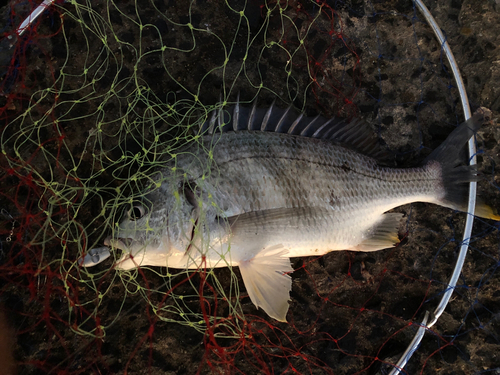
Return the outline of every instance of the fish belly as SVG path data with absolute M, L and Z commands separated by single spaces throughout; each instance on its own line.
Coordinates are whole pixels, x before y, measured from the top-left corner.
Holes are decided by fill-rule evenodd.
M 444 193 L 440 185 L 439 170 L 426 168 L 398 169 L 379 167 L 375 160 L 330 142 L 317 139 L 298 137 L 276 133 L 248 132 L 222 133 L 213 152 L 213 166 L 208 177 L 204 176 L 198 183 L 208 187 L 212 201 L 207 204 L 219 208 L 221 216 L 228 218 L 233 232 L 230 240 L 230 250 L 233 257 L 250 258 L 263 249 L 279 245 L 288 250 L 289 257 L 315 255 L 320 255 L 332 250 L 371 250 L 358 247 L 371 236 L 378 225 L 385 221 L 385 212 L 395 207 L 416 201 L 437 202 Z

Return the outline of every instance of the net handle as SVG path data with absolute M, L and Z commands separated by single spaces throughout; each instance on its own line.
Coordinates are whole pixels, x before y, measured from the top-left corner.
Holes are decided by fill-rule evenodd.
M 20 36 L 28 29 L 31 25 L 47 8 L 51 6 L 51 5 L 56 0 L 45 0 L 35 8 L 26 19 L 24 19 L 22 23 L 20 25 L 16 30 L 17 35 Z
M 451 277 L 439 303 L 428 323 L 429 311 L 427 311 L 423 320 L 414 338 L 389 375 L 398 375 L 405 366 L 413 354 L 417 349 L 426 331 L 434 325 L 444 311 L 452 295 L 463 267 L 469 244 L 474 218 L 473 212 L 475 212 L 477 182 L 470 182 L 468 206 L 468 213 L 459 254 Z M 468 99 L 463 81 L 457 64 L 450 47 L 439 26 L 430 12 L 421 0 L 412 0 L 433 30 L 442 47 L 451 68 L 459 92 L 464 114 L 466 120 L 471 117 L 471 113 Z M 469 161 L 471 166 L 476 164 L 476 150 L 474 138 L 473 136 L 468 143 Z

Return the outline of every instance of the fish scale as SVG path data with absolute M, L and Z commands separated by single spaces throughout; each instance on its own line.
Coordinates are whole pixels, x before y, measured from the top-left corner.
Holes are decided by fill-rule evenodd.
M 320 255 L 336 250 L 374 251 L 392 247 L 399 241 L 397 235 L 402 213 L 386 213 L 396 207 L 413 202 L 428 202 L 459 210 L 466 210 L 468 182 L 478 180 L 475 166 L 460 166 L 459 151 L 485 119 L 480 113 L 457 127 L 440 147 L 432 152 L 420 167 L 405 169 L 390 168 L 378 163 L 377 159 L 384 157 L 384 152 L 368 134 L 362 122 L 356 120 L 348 124 L 341 120 L 295 116 L 290 109 L 282 110 L 272 106 L 267 110 L 240 107 L 238 103 L 232 109 L 217 111 L 201 130 L 208 133 L 201 138 L 201 142 L 191 144 L 179 151 L 168 167 L 161 170 L 146 199 L 149 203 L 148 211 L 140 205 L 131 209 L 145 214 L 138 218 L 130 214 L 105 241 L 104 253 L 110 249 L 121 249 L 123 253 L 115 268 L 125 270 L 140 266 L 160 266 L 189 269 L 235 266 L 239 267 L 247 292 L 253 303 L 277 320 L 286 321 L 292 270 L 289 257 Z M 476 215 L 496 220 L 500 218 L 491 208 L 481 202 L 476 205 Z M 101 261 L 98 249 L 91 249 L 92 259 L 83 265 L 91 265 Z
M 436 184 L 436 176 L 432 177 L 432 172 L 423 168 L 401 169 L 386 168 L 377 166 L 374 160 L 332 143 L 304 138 L 298 138 L 290 145 L 289 135 L 273 133 L 254 134 L 248 132 L 224 133 L 224 142 L 219 142 L 213 157 L 219 177 L 213 171 L 208 179 L 216 179 L 210 184 L 217 187 L 214 197 L 216 205 L 227 198 L 227 192 L 234 190 L 231 195 L 232 207 L 228 216 L 264 209 L 303 207 L 331 207 L 334 211 L 367 204 L 374 207 L 379 206 L 377 202 L 388 198 L 402 201 L 398 205 L 415 201 L 413 197 L 420 197 L 428 202 L 436 202 L 443 193 Z M 333 206 L 329 203 L 332 194 L 338 199 Z M 255 138 L 259 139 L 258 143 L 253 142 Z

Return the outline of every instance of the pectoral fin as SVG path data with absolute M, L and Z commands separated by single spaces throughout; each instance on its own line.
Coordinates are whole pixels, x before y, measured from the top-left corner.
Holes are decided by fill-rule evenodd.
M 240 241 L 241 238 L 253 238 L 272 235 L 277 233 L 281 233 L 285 230 L 293 230 L 303 228 L 313 228 L 317 225 L 317 221 L 332 215 L 332 211 L 317 207 L 301 207 L 297 208 L 279 208 L 250 212 L 234 216 L 228 218 L 228 222 L 231 228 L 233 236 L 233 241 Z
M 289 252 L 280 246 L 274 246 L 263 250 L 250 259 L 240 261 L 239 266 L 245 286 L 252 302 L 257 307 L 261 307 L 268 315 L 277 320 L 285 322 L 288 309 L 289 293 L 291 289 L 291 277 L 285 273 L 293 271 L 289 258 L 285 255 Z

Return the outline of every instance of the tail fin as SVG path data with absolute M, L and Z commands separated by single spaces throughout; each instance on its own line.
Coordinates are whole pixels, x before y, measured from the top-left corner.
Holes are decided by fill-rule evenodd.
M 463 211 L 467 211 L 467 206 L 469 186 L 468 183 L 479 179 L 476 165 L 472 166 L 457 166 L 463 162 L 460 157 L 461 151 L 466 143 L 482 125 L 486 120 L 486 116 L 484 112 L 479 112 L 458 126 L 441 145 L 430 154 L 423 164 L 430 165 L 436 162 L 440 164 L 443 186 L 444 184 L 445 195 L 439 204 L 453 209 Z M 475 215 L 481 217 L 500 221 L 500 216 L 489 206 L 478 200 L 476 204 Z

